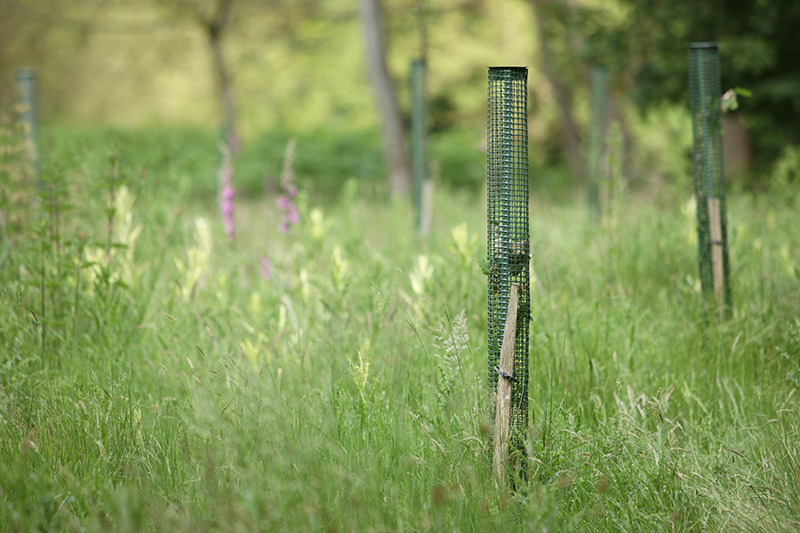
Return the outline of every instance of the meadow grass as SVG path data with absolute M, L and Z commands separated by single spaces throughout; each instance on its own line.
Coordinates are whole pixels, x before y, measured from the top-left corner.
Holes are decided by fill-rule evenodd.
M 169 162 L 157 163 L 144 151 L 118 149 L 118 158 L 109 158 L 108 144 L 83 142 L 51 166 L 38 189 L 12 173 L 4 173 L 6 226 L 0 244 L 0 527 L 4 531 L 493 531 L 800 531 L 800 312 L 798 203 L 775 196 L 731 195 L 728 206 L 734 303 L 733 316 L 721 324 L 708 313 L 698 288 L 693 210 L 683 204 L 690 192 L 671 191 L 680 202 L 621 198 L 612 219 L 594 224 L 580 203 L 551 204 L 533 196 L 530 217 L 536 281 L 531 292 L 529 473 L 512 491 L 492 485 L 487 452 L 486 341 L 486 280 L 476 262 L 485 254 L 485 205 L 482 197 L 439 189 L 436 194 L 433 233 L 423 241 L 413 232 L 413 216 L 405 204 L 374 200 L 350 180 L 335 200 L 299 193 L 300 222 L 287 236 L 277 232 L 280 215 L 273 197 L 236 198 L 237 241 L 227 242 L 215 202 L 192 195 L 192 174 Z M 261 256 L 272 259 L 271 280 L 260 277 Z

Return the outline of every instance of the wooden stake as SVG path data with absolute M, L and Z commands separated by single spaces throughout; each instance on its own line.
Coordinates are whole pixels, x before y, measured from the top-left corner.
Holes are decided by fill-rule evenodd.
M 708 203 L 709 223 L 711 247 L 713 283 L 715 298 L 719 311 L 721 320 L 724 316 L 724 283 L 723 250 L 720 204 L 720 198 L 709 198 Z
M 511 401 L 514 361 L 518 299 L 518 284 L 512 283 L 510 287 L 508 310 L 505 324 L 503 341 L 500 354 L 496 402 L 496 413 L 495 422 L 493 468 L 495 482 L 500 485 L 504 484 L 506 468 L 508 464 L 510 427 Z

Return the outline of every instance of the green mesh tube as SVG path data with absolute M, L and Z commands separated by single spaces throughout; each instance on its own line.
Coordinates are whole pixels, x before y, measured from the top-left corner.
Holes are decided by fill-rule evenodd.
M 590 72 L 590 87 L 591 117 L 589 131 L 588 147 L 585 154 L 586 160 L 587 202 L 591 215 L 597 219 L 600 215 L 600 186 L 601 162 L 603 154 L 604 132 L 606 119 L 605 112 L 607 94 L 608 74 L 607 69 L 600 65 L 592 65 Z
M 530 258 L 527 99 L 527 67 L 490 67 L 489 72 L 488 93 L 487 148 L 487 253 L 486 272 L 488 280 L 488 396 L 492 399 L 497 390 L 498 368 L 511 284 L 518 284 L 518 305 L 511 403 L 511 428 L 510 439 L 511 451 L 524 454 L 524 442 L 528 421 L 528 351 L 530 310 L 529 265 Z M 494 427 L 494 405 L 490 410 L 490 420 Z
M 725 178 L 723 169 L 721 89 L 719 51 L 716 43 L 692 43 L 689 49 L 689 79 L 694 145 L 693 176 L 695 197 L 697 202 L 699 272 L 703 291 L 708 298 L 716 293 L 718 304 L 722 305 L 722 312 L 732 305 L 727 235 Z M 719 210 L 718 232 L 713 221 L 714 208 Z M 719 263 L 715 276 L 715 248 Z
M 427 134 L 425 120 L 427 111 L 425 98 L 426 84 L 425 80 L 426 64 L 424 59 L 415 59 L 411 65 L 411 101 L 412 105 L 411 114 L 411 140 L 413 187 L 413 196 L 415 216 L 415 225 L 417 230 L 421 230 L 422 194 L 422 187 L 425 180 L 426 154 L 426 140 Z

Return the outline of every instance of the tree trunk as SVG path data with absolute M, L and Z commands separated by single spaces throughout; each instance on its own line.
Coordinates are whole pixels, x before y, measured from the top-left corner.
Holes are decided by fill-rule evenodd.
M 723 157 L 725 174 L 728 179 L 741 177 L 749 172 L 751 159 L 751 144 L 748 132 L 741 120 L 741 115 L 738 113 L 727 113 L 723 115 Z
M 10 102 L 12 92 L 9 83 L 10 77 L 6 71 L 6 55 L 8 48 L 5 41 L 13 41 L 8 37 L 11 31 L 7 28 L 8 24 L 9 12 L 8 4 L 4 0 L 0 0 L 0 108 L 6 109 Z
M 542 8 L 543 0 L 531 0 L 537 28 L 537 33 L 540 51 L 541 65 L 545 75 L 553 90 L 556 101 L 560 111 L 563 149 L 570 172 L 576 182 L 584 179 L 584 168 L 580 148 L 580 137 L 573 116 L 572 109 L 571 94 L 556 70 L 552 58 L 552 52 L 547 41 L 546 32 L 546 15 Z
M 211 52 L 214 75 L 216 80 L 218 95 L 220 100 L 223 122 L 227 135 L 226 142 L 230 150 L 234 153 L 238 152 L 239 144 L 235 100 L 229 74 L 222 50 L 222 40 L 232 8 L 234 0 L 219 0 L 215 15 L 206 22 L 205 28 Z
M 360 9 L 364 34 L 366 60 L 369 76 L 375 92 L 381 117 L 382 128 L 389 172 L 391 194 L 407 196 L 411 192 L 412 182 L 411 166 L 405 140 L 405 129 L 398 101 L 386 64 L 386 56 L 379 0 L 360 0 Z
M 625 97 L 618 94 L 613 94 L 609 96 L 609 107 L 612 111 L 613 119 L 617 121 L 620 126 L 622 137 L 623 156 L 622 163 L 623 173 L 626 187 L 630 186 L 640 173 L 634 155 L 634 148 L 633 134 L 630 123 L 628 111 L 625 106 Z M 630 90 L 626 90 L 624 94 L 629 94 Z

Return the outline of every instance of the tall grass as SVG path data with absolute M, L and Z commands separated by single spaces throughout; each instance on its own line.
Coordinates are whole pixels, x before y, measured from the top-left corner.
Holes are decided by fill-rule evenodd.
M 693 222 L 680 208 L 618 197 L 614 225 L 590 225 L 581 205 L 554 206 L 532 197 L 531 224 L 536 279 L 532 291 L 529 465 L 527 478 L 511 493 L 492 485 L 486 451 L 486 281 L 475 261 L 485 253 L 484 202 L 468 195 L 437 190 L 433 236 L 420 243 L 407 205 L 369 200 L 351 180 L 337 201 L 322 205 L 303 192 L 297 197 L 302 221 L 285 236 L 277 231 L 280 215 L 271 196 L 242 200 L 236 208 L 237 242 L 229 244 L 212 201 L 191 200 L 194 176 L 167 157 L 163 164 L 119 142 L 118 174 L 108 156 L 111 144 L 92 141 L 50 167 L 40 189 L 22 186 L 8 166 L 1 178 L 26 191 L 25 200 L 0 206 L 9 218 L 24 208 L 26 225 L 6 228 L 0 246 L 0 526 L 3 530 L 166 531 L 484 531 L 499 527 L 515 530 L 653 531 L 795 531 L 800 529 L 800 417 L 797 409 L 800 368 L 797 207 L 763 197 L 733 196 L 729 199 L 734 310 L 732 319 L 720 324 L 705 310 L 698 289 Z M 260 277 L 260 259 L 266 250 L 272 260 L 272 280 Z

